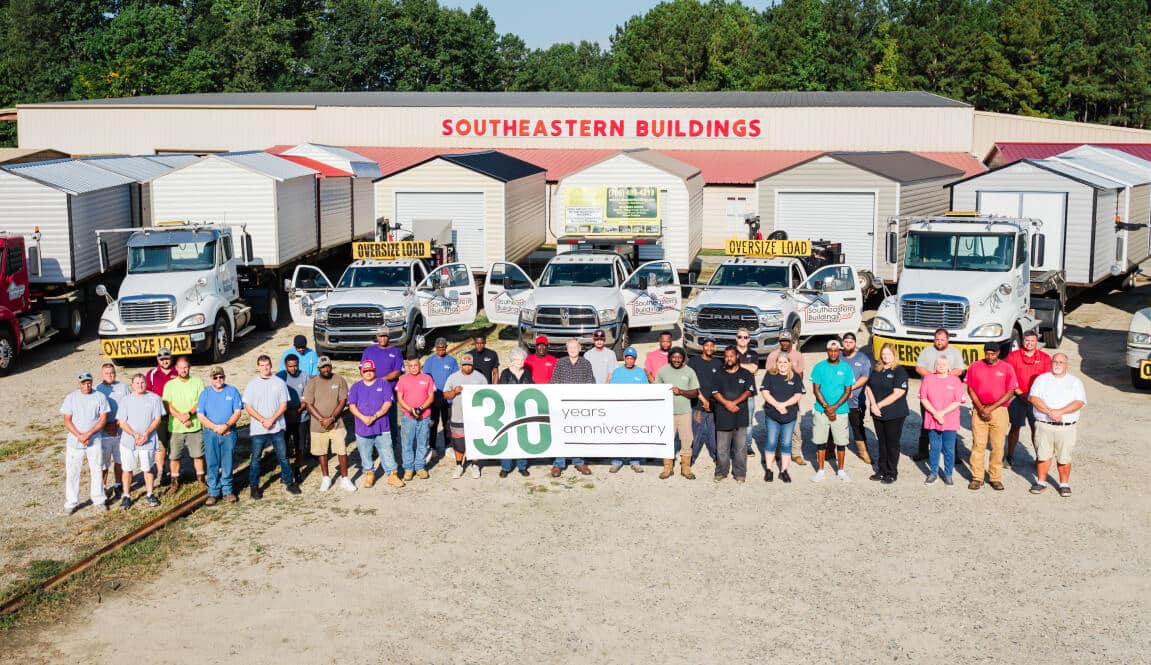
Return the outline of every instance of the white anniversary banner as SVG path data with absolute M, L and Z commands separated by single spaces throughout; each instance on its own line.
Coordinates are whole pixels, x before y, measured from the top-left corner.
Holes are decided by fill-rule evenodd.
M 462 394 L 464 426 L 467 454 L 470 459 L 551 458 L 557 457 L 674 459 L 674 435 L 671 391 L 668 385 L 549 385 L 525 385 L 465 386 Z

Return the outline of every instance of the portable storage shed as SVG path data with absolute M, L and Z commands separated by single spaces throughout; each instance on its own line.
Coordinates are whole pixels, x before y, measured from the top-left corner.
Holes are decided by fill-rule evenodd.
M 198 161 L 199 157 L 192 155 L 169 155 L 162 158 L 146 156 L 106 156 L 83 158 L 84 162 L 131 179 L 132 207 L 133 226 L 141 226 L 150 222 L 152 216 L 151 209 L 151 181 L 170 172 L 176 168 Z
M 322 170 L 320 183 L 321 224 L 323 228 L 324 212 L 342 206 L 343 193 L 336 190 L 348 189 L 347 209 L 350 216 L 351 240 L 371 239 L 375 234 L 377 223 L 375 204 L 374 181 L 383 176 L 379 164 L 370 158 L 345 148 L 320 144 L 306 143 L 291 148 L 279 154 L 286 158 L 296 157 L 308 159 L 340 171 L 345 175 L 326 174 Z
M 317 224 L 316 172 L 265 152 L 254 151 L 210 155 L 152 181 L 152 224 L 168 221 L 204 222 L 244 228 L 252 240 L 252 265 L 281 266 L 318 249 Z M 236 255 L 241 256 L 240 248 L 236 247 Z
M 886 263 L 884 240 L 888 219 L 898 216 L 939 214 L 948 210 L 948 193 L 944 186 L 964 176 L 962 170 L 910 152 L 845 152 L 827 153 L 760 179 L 757 183 L 761 231 L 765 237 L 775 230 L 785 230 L 792 239 L 823 239 L 841 243 L 846 262 L 861 271 L 867 271 L 879 279 L 891 282 L 898 279 L 898 266 Z M 907 233 L 905 224 L 899 230 L 900 243 Z
M 586 208 L 578 199 L 595 195 L 601 190 L 628 188 L 655 188 L 658 193 L 655 220 L 659 225 L 659 234 L 650 238 L 651 244 L 640 245 L 639 258 L 643 261 L 661 259 L 669 260 L 678 272 L 684 273 L 690 270 L 702 247 L 703 233 L 704 181 L 701 169 L 658 152 L 646 149 L 625 151 L 571 173 L 560 179 L 552 202 L 559 251 L 570 246 L 563 244 L 566 238 L 596 238 L 601 241 L 629 238 L 627 230 L 612 231 L 610 214 L 597 224 L 605 227 L 603 231 L 589 234 L 584 229 L 596 226 L 597 222 L 585 223 Z
M 1151 234 L 1148 229 L 1151 222 L 1151 162 L 1111 148 L 1092 146 L 1083 146 L 1058 155 L 1057 159 L 1067 162 L 1079 169 L 1109 178 L 1122 184 L 1124 188 L 1120 191 L 1116 221 L 1116 259 L 1126 271 L 1133 270 L 1151 255 Z
M 1115 219 L 1118 209 L 1119 192 L 1124 188 L 1121 183 L 1080 169 L 1067 162 L 1053 159 L 1025 159 L 954 183 L 951 187 L 951 209 L 956 210 L 972 210 L 983 214 L 1033 218 L 1043 221 L 1042 232 L 1046 239 L 1044 262 L 1040 270 L 1065 270 L 1067 283 L 1076 286 L 1093 285 L 1112 275 L 1112 269 L 1117 268 Z
M 130 179 L 77 160 L 52 161 L 8 165 L 0 168 L 0 230 L 29 237 L 39 228 L 41 235 L 39 243 L 41 270 L 37 275 L 30 269 L 30 282 L 37 284 L 70 284 L 98 275 L 100 269 L 96 230 L 126 229 L 132 226 Z M 125 234 L 110 234 L 106 239 L 110 267 L 120 266 L 126 260 Z
M 450 224 L 452 241 L 459 261 L 467 263 L 474 272 L 484 272 L 494 262 L 522 260 L 544 242 L 545 190 L 545 169 L 496 150 L 472 153 L 438 155 L 376 181 L 376 207 L 379 217 L 410 231 L 419 226 L 446 222 Z

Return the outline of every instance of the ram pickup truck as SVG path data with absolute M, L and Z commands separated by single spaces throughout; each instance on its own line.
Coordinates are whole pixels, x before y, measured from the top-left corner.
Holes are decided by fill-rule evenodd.
M 421 259 L 396 259 L 392 260 L 358 260 L 351 263 L 334 285 L 318 267 L 307 265 L 297 266 L 289 288 L 289 308 L 295 325 L 312 328 L 315 348 L 321 354 L 348 353 L 357 354 L 374 342 L 379 331 L 385 330 L 393 344 L 404 347 L 405 355 L 414 355 L 426 347 L 426 334 L 435 329 L 471 324 L 475 321 L 478 305 L 474 278 L 466 263 L 451 263 L 428 269 Z
M 1151 308 L 1144 308 L 1134 313 L 1131 321 L 1127 338 L 1126 353 L 1126 363 L 1130 370 L 1131 381 L 1134 388 L 1145 390 L 1151 389 Z
M 630 343 L 629 332 L 631 328 L 675 325 L 679 318 L 682 301 L 678 276 L 671 262 L 665 260 L 646 263 L 633 271 L 621 255 L 608 251 L 575 251 L 556 255 L 545 267 L 537 285 L 517 264 L 497 262 L 489 268 L 483 299 L 488 320 L 494 323 L 517 326 L 521 343 L 530 349 L 538 335 L 548 336 L 551 347 L 559 351 L 571 337 L 577 339 L 585 346 L 592 345 L 592 334 L 597 330 L 604 330 L 606 342 L 621 360 L 623 352 Z

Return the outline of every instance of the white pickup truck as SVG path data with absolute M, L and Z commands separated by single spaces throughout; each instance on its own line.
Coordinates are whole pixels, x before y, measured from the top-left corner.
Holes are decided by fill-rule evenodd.
M 367 346 L 374 343 L 379 330 L 386 329 L 393 344 L 404 347 L 405 355 L 413 355 L 425 349 L 426 334 L 435 329 L 469 324 L 475 321 L 478 305 L 474 278 L 466 263 L 451 263 L 435 267 L 429 273 L 423 261 L 416 259 L 358 260 L 349 265 L 335 285 L 316 266 L 302 265 L 296 268 L 289 289 L 289 308 L 295 325 L 313 328 L 314 344 L 318 353 L 359 353 Z
M 682 300 L 678 276 L 670 261 L 651 261 L 632 271 L 622 256 L 611 251 L 573 251 L 555 256 L 546 265 L 537 284 L 516 264 L 497 262 L 489 268 L 484 300 L 487 319 L 493 323 L 517 326 L 522 345 L 531 348 L 537 335 L 548 336 L 551 348 L 561 349 L 569 338 L 576 338 L 585 346 L 591 346 L 593 333 L 597 330 L 605 331 L 606 342 L 621 360 L 623 352 L 630 343 L 629 332 L 631 328 L 675 325 L 679 319 Z
M 1129 328 L 1126 350 L 1126 363 L 1130 370 L 1131 380 L 1133 387 L 1143 390 L 1151 389 L 1151 308 L 1144 308 L 1134 313 Z
M 735 343 L 738 329 L 747 328 L 751 335 L 750 347 L 763 356 L 775 348 L 781 333 L 788 330 L 794 340 L 820 335 L 838 335 L 859 330 L 864 302 L 860 281 L 854 268 L 845 264 L 824 265 L 808 275 L 802 262 L 795 258 L 736 258 L 726 261 L 718 267 L 709 282 L 685 305 L 683 317 L 683 342 L 688 351 L 699 351 L 702 338 L 713 338 L 720 347 Z

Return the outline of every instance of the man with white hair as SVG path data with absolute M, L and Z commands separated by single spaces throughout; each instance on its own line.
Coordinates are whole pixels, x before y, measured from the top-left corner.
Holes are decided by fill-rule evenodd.
M 573 338 L 567 341 L 567 357 L 558 360 L 551 378 L 550 383 L 555 384 L 596 384 L 593 367 L 589 361 L 580 355 L 581 346 L 579 341 Z M 552 477 L 559 477 L 566 465 L 566 458 L 555 458 L 551 472 Z M 591 471 L 583 458 L 573 458 L 572 463 L 578 472 L 584 475 L 590 475 Z
M 1047 477 L 1053 456 L 1056 461 L 1059 479 L 1058 493 L 1062 497 L 1071 497 L 1069 482 L 1073 449 L 1077 436 L 1076 432 L 1081 410 L 1087 403 L 1084 386 L 1080 379 L 1068 373 L 1068 359 L 1065 353 L 1056 353 L 1051 357 L 1052 371 L 1036 378 L 1030 387 L 1029 400 L 1033 407 L 1036 421 L 1037 479 L 1030 492 L 1037 495 L 1047 489 Z

